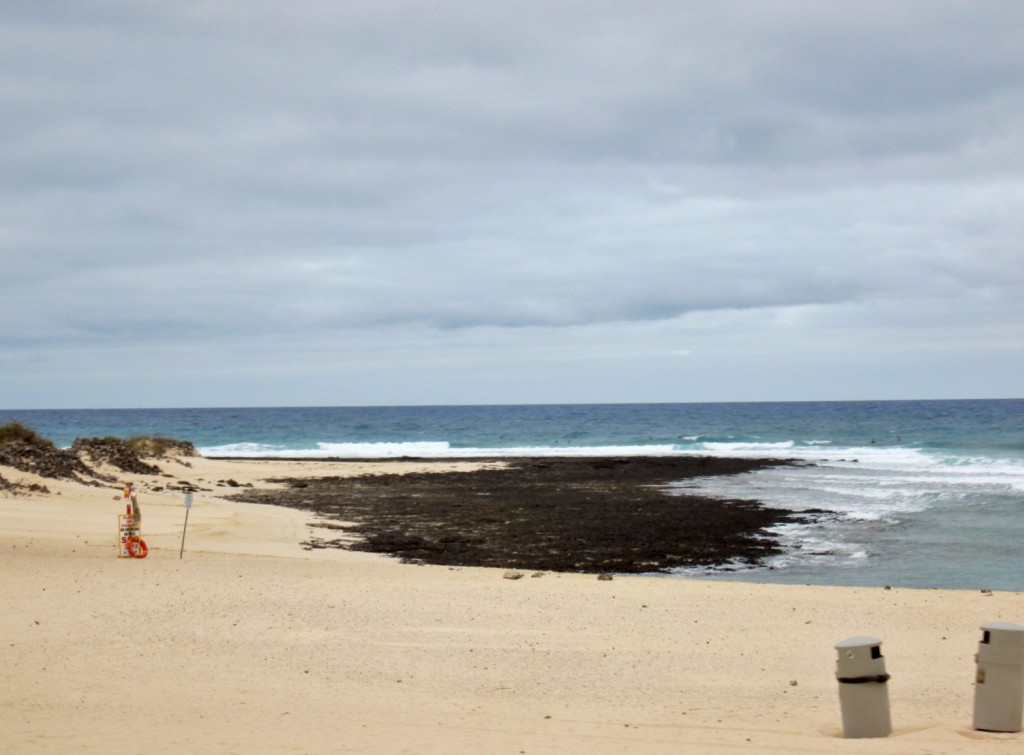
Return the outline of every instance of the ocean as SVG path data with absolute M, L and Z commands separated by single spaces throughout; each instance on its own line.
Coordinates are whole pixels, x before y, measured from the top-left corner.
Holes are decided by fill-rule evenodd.
M 727 564 L 711 571 L 681 572 L 675 576 L 782 583 L 1024 591 L 1024 400 L 481 406 L 233 408 L 89 410 L 0 410 L 0 422 L 18 420 L 64 447 L 78 437 L 156 435 L 192 441 L 205 456 L 349 458 L 607 455 L 716 455 L 800 460 L 806 464 L 678 485 L 676 490 L 732 498 L 749 498 L 788 510 L 824 509 L 834 513 L 813 524 L 784 525 L 772 533 L 786 547 L 783 554 L 756 568 Z

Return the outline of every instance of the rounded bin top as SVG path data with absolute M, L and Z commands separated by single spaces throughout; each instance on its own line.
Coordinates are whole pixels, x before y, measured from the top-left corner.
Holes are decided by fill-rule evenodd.
M 983 637 L 978 646 L 977 661 L 991 663 L 1005 663 L 1017 665 L 1024 663 L 1024 626 L 1005 622 L 991 622 L 982 626 L 984 633 Z
M 881 682 L 889 677 L 885 672 L 885 661 L 880 650 L 881 640 L 875 637 L 859 636 L 841 641 L 834 646 L 838 652 L 836 676 L 842 682 L 876 681 Z
M 1009 622 L 995 621 L 983 625 L 979 628 L 986 631 L 1017 632 L 1021 632 L 1024 633 L 1024 626 Z
M 835 644 L 835 649 L 847 649 L 874 646 L 880 645 L 882 641 L 878 638 L 867 636 L 856 636 L 841 641 Z

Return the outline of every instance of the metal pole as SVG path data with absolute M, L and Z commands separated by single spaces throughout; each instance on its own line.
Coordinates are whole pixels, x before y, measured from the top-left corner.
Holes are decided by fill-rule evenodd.
M 187 524 L 190 508 L 186 508 L 186 515 L 185 522 L 183 530 L 182 538 L 181 547 L 179 555 L 179 560 L 181 560 L 183 552 L 185 537 L 185 533 L 187 529 Z

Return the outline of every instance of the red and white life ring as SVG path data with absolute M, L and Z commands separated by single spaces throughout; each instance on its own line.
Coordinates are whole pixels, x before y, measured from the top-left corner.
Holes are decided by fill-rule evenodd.
M 130 557 L 137 558 L 145 558 L 148 554 L 148 547 L 144 540 L 137 536 L 133 536 L 126 539 L 125 547 Z

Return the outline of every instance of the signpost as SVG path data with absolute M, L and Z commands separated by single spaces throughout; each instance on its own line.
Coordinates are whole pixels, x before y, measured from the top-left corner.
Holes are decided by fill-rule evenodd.
M 193 498 L 193 494 L 190 492 L 186 492 L 184 498 L 184 505 L 186 510 L 186 514 L 182 537 L 181 548 L 179 554 L 179 561 L 182 557 L 189 513 L 192 506 Z
M 137 539 L 139 536 L 139 528 L 134 517 L 132 516 L 130 506 L 126 506 L 126 513 L 118 515 L 119 558 L 132 558 L 134 554 L 130 549 L 129 541 L 133 538 Z
M 141 513 L 132 483 L 125 483 L 123 498 L 131 502 L 126 504 L 126 512 L 118 516 L 118 528 L 119 546 L 118 557 L 125 558 L 145 558 L 148 554 L 148 547 L 141 538 Z

